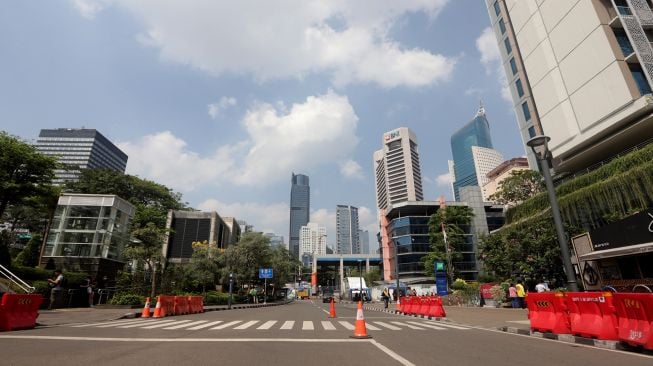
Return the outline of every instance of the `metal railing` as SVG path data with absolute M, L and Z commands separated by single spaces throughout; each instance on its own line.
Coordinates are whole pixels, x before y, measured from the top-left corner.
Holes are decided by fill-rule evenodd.
M 9 290 L 11 290 L 11 285 L 14 284 L 21 289 L 26 293 L 33 293 L 36 288 L 28 284 L 22 280 L 10 271 L 4 266 L 0 265 L 0 275 L 10 281 L 9 286 Z

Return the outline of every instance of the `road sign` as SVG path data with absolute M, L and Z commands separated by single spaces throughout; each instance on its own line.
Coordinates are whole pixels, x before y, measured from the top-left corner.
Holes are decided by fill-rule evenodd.
M 271 268 L 260 268 L 259 271 L 259 278 L 262 279 L 269 279 L 273 278 L 273 269 Z

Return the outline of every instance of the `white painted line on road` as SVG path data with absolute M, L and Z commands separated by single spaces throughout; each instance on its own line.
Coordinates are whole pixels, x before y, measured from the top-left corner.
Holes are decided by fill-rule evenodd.
M 354 330 L 355 328 L 351 323 L 344 321 L 339 321 L 340 324 L 344 327 L 349 330 Z
M 249 321 L 240 325 L 240 326 L 235 327 L 234 329 L 239 330 L 243 330 L 248 328 L 254 325 L 260 321 L 255 320 L 253 321 Z
M 107 322 L 93 323 L 88 324 L 88 323 L 73 325 L 71 327 L 81 328 L 84 327 L 89 327 L 102 325 L 123 324 L 135 322 L 142 321 L 142 319 L 137 320 L 131 319 L 127 319 L 129 320 L 123 320 L 113 321 Z
M 295 321 L 285 321 L 283 325 L 281 326 L 280 330 L 290 330 L 294 327 Z
M 331 330 L 336 330 L 335 326 L 329 321 L 321 321 L 321 324 L 324 330 L 330 331 Z
M 389 329 L 392 330 L 401 330 L 401 328 L 397 327 L 387 323 L 383 322 L 380 322 L 378 321 L 374 323 L 376 324 Z
M 209 329 L 213 330 L 219 330 L 224 329 L 233 325 L 240 323 L 242 321 L 233 321 L 226 323 Z
M 450 324 L 443 322 L 437 322 L 438 326 L 455 329 L 462 330 L 468 330 L 471 328 L 467 327 L 463 327 Z
M 277 321 L 275 320 L 270 320 L 272 321 L 268 321 L 257 328 L 259 330 L 266 330 L 270 329 L 273 325 L 277 323 Z
M 374 331 L 378 331 L 383 329 L 377 327 L 373 325 L 368 322 L 366 324 L 366 329 L 372 330 Z
M 145 325 L 156 324 L 163 324 L 172 322 L 175 320 L 149 320 L 147 321 L 137 322 L 126 325 L 120 325 L 115 328 L 131 328 L 140 327 Z M 109 326 L 107 326 L 102 326 L 98 328 L 105 328 Z
M 153 322 L 156 320 L 151 320 L 147 319 L 149 320 L 134 320 L 122 322 L 114 322 L 108 323 L 104 325 L 97 326 L 97 328 L 102 328 L 115 327 L 123 325 L 132 324 L 144 324 L 149 322 Z
M 435 325 L 427 324 L 416 322 L 407 322 L 413 324 L 414 324 L 425 327 L 437 330 L 444 330 L 447 328 L 443 328 Z
M 173 321 L 166 324 L 157 324 L 149 326 L 143 327 L 141 328 L 144 329 L 152 329 L 165 327 L 171 325 L 175 325 L 183 323 L 187 323 L 191 321 L 189 320 L 183 320 L 179 321 Z
M 418 330 L 425 330 L 425 328 L 423 328 L 413 325 L 406 323 L 398 322 L 394 321 L 390 323 L 397 325 L 408 327 L 408 328 Z
M 388 348 L 385 346 L 372 339 L 373 340 L 369 340 L 370 342 L 382 351 L 400 363 L 405 366 L 417 366 L 401 356 Z
M 207 328 L 211 326 L 216 325 L 223 322 L 224 321 L 213 321 L 215 322 L 210 322 L 206 324 L 185 329 L 188 330 L 199 330 L 205 328 Z
M 351 343 L 372 342 L 372 340 L 364 339 L 304 339 L 282 338 L 130 338 L 90 337 L 45 336 L 29 336 L 7 335 L 0 335 L 0 339 L 20 339 L 43 340 L 59 340 L 82 341 L 117 342 L 177 342 L 181 343 L 194 342 L 268 342 L 304 343 Z
M 174 325 L 170 327 L 166 327 L 162 329 L 166 330 L 171 330 L 183 328 L 189 326 L 197 325 L 205 323 L 207 321 L 201 320 L 203 321 L 197 321 L 189 323 L 186 323 L 178 325 Z
M 314 330 L 314 326 L 312 321 L 303 321 L 302 331 L 303 330 Z

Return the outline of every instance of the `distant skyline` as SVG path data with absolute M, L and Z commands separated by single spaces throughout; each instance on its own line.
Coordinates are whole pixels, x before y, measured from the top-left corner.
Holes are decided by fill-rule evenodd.
M 255 230 L 282 235 L 289 242 L 289 178 L 294 170 L 311 177 L 311 221 L 327 228 L 327 244 L 335 246 L 336 204 L 358 206 L 360 227 L 370 233 L 371 249 L 376 249 L 377 218 L 372 155 L 381 145 L 384 133 L 404 126 L 414 131 L 419 142 L 424 198 L 431 201 L 442 195 L 451 199 L 447 160 L 451 159 L 449 138 L 474 116 L 482 98 L 490 124 L 493 143 L 506 159 L 524 155 L 498 52 L 485 4 L 477 0 L 393 1 L 389 0 L 278 2 L 259 1 L 171 2 L 144 0 L 62 0 L 42 2 L 7 2 L 0 5 L 0 45 L 4 57 L 0 58 L 0 129 L 34 142 L 42 128 L 95 128 L 129 155 L 126 172 L 161 183 L 179 192 L 192 207 L 247 221 Z

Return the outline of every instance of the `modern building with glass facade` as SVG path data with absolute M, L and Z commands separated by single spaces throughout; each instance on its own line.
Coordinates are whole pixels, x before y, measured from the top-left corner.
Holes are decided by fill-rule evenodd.
M 553 164 L 557 173 L 576 173 L 598 164 L 653 138 L 653 100 L 651 93 L 653 82 L 653 14 L 651 1 L 641 0 L 486 0 L 487 8 L 498 44 L 512 95 L 514 108 L 520 132 L 524 143 L 538 133 L 551 137 L 549 145 L 553 158 Z M 529 148 L 525 148 L 532 169 L 538 168 Z
M 107 275 L 111 278 L 115 278 L 115 272 L 124 267 L 123 252 L 125 246 L 130 238 L 130 221 L 134 214 L 136 208 L 128 202 L 114 195 L 103 195 L 64 193 L 59 197 L 58 204 L 45 243 L 40 262 L 41 266 L 54 266 L 69 271 L 81 271 L 93 274 Z
M 359 234 L 359 239 L 361 250 L 360 254 L 373 254 L 375 253 L 371 252 L 370 246 L 369 235 L 369 231 L 367 230 L 360 230 L 359 228 L 358 236 Z
M 373 153 L 377 207 L 381 210 L 397 202 L 410 201 L 423 201 L 423 194 L 420 163 L 416 136 L 409 128 L 402 127 L 383 134 L 383 148 Z
M 128 156 L 99 132 L 94 129 L 85 129 L 60 128 L 56 129 L 41 129 L 36 146 L 38 151 L 44 154 L 57 157 L 60 163 L 67 165 L 69 168 L 55 170 L 54 184 L 62 184 L 68 181 L 77 179 L 81 169 L 90 169 L 105 168 L 125 172 Z
M 316 223 L 310 222 L 300 228 L 300 256 L 302 263 L 305 267 L 309 267 L 313 268 L 312 263 L 315 256 L 326 254 L 326 241 L 327 239 L 326 228 L 320 226 Z
M 292 173 L 290 203 L 290 217 L 289 240 L 289 250 L 296 258 L 300 259 L 300 230 L 302 226 L 306 226 L 310 220 L 310 194 L 309 177 L 305 175 Z
M 482 104 L 474 119 L 453 134 L 451 138 L 451 145 L 453 162 L 449 164 L 452 181 L 453 189 L 455 200 L 460 200 L 460 195 L 459 191 L 460 187 L 469 186 L 480 186 L 483 182 L 487 173 L 503 161 L 502 155 L 497 151 L 493 149 L 490 133 L 489 123 L 486 117 L 485 110 Z
M 192 257 L 193 251 L 192 242 L 202 242 L 215 243 L 218 249 L 225 249 L 229 246 L 232 236 L 229 227 L 216 212 L 181 211 L 169 210 L 166 226 L 167 232 L 165 241 L 162 249 L 162 253 L 168 263 L 189 263 Z
M 337 205 L 336 212 L 336 254 L 357 254 L 361 253 L 361 249 L 359 237 L 359 225 L 358 208 L 353 206 L 341 205 Z

